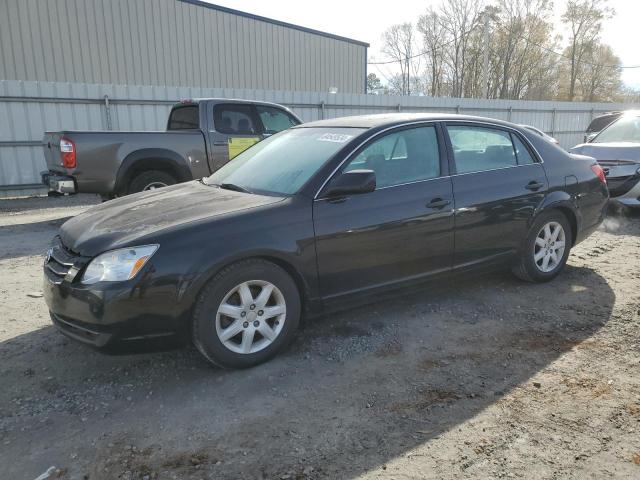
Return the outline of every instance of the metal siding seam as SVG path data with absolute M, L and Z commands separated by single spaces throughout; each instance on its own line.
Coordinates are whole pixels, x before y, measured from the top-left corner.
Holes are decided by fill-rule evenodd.
M 11 49 L 15 71 L 15 75 L 16 79 L 22 78 L 26 78 L 26 71 L 24 63 L 24 59 L 25 53 L 20 42 L 11 41 L 17 36 L 14 31 L 17 25 L 19 27 L 17 19 L 18 13 L 12 10 L 12 6 L 15 9 L 19 8 L 15 2 L 9 3 L 8 14 L 9 20 L 8 24 L 9 38 L 10 40 L 8 43 Z
M 23 50 L 24 59 L 23 57 L 26 74 L 23 80 L 32 80 L 36 78 L 35 55 L 35 47 L 33 44 L 31 37 L 31 26 L 29 20 L 28 6 L 24 1 L 19 2 L 17 7 L 19 31 L 19 40 Z M 16 37 L 11 40 L 16 41 Z
M 37 51 L 39 59 L 35 62 L 36 72 L 36 79 L 45 78 L 46 74 L 46 58 L 45 49 L 50 49 L 51 45 L 44 41 L 43 36 L 44 30 L 42 25 L 41 16 L 42 13 L 40 9 L 33 6 L 33 0 L 30 0 L 29 11 L 32 11 L 37 28 L 34 29 L 30 24 L 31 37 L 33 45 L 38 45 Z M 35 51 L 34 56 L 35 58 Z

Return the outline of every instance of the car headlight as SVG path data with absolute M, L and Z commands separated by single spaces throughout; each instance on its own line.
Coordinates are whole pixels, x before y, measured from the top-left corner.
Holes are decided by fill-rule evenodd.
M 98 256 L 91 261 L 85 271 L 82 278 L 81 283 L 86 284 L 92 284 L 103 281 L 115 282 L 128 280 L 134 278 L 151 257 L 158 249 L 160 245 L 145 245 L 114 250 L 106 252 Z

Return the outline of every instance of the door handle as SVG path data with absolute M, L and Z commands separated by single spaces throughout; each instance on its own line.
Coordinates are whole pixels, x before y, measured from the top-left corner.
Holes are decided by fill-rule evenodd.
M 438 197 L 433 199 L 426 204 L 426 207 L 429 208 L 439 209 L 444 207 L 450 204 L 452 202 L 449 200 Z
M 545 184 L 535 181 L 531 181 L 524 187 L 527 189 L 532 191 L 536 191 L 543 187 L 544 185 Z
M 214 144 L 212 145 L 217 146 L 227 146 L 229 142 L 217 141 L 212 143 Z

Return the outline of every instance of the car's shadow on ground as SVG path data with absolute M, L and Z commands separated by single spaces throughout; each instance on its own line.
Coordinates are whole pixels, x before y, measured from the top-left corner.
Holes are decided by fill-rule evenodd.
M 88 473 L 91 478 L 116 478 L 126 470 L 142 478 L 144 471 L 182 478 L 281 478 L 352 478 L 368 471 L 384 468 L 387 463 L 479 414 L 517 386 L 534 389 L 530 378 L 572 348 L 590 348 L 590 338 L 609 319 L 616 297 L 606 281 L 590 268 L 569 267 L 557 280 L 547 284 L 524 284 L 505 274 L 472 277 L 427 287 L 413 293 L 308 321 L 290 350 L 267 364 L 246 371 L 225 371 L 210 367 L 191 349 L 133 356 L 106 356 L 61 338 L 51 327 L 0 343 L 0 372 L 9 388 L 0 395 L 0 435 L 9 440 L 0 462 L 27 454 L 35 473 L 54 463 L 77 475 Z M 30 442 L 24 442 L 24 432 L 33 432 Z

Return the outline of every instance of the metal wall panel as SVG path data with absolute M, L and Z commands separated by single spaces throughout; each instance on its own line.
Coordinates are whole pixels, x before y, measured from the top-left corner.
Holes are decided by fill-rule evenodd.
M 139 85 L 194 85 L 203 87 L 314 91 L 328 91 L 330 87 L 337 87 L 340 92 L 364 93 L 366 70 L 365 66 L 367 44 L 265 19 L 187 0 L 1 0 L 0 5 L 0 79 L 14 80 Z
M 0 81 L 0 137 L 0 197 L 34 193 L 40 172 L 45 168 L 41 142 L 45 130 L 163 130 L 172 104 L 179 99 L 205 97 L 240 98 L 270 101 L 289 106 L 305 122 L 325 118 L 387 112 L 441 112 L 470 114 L 533 125 L 555 136 L 564 148 L 568 148 L 582 141 L 583 133 L 591 119 L 599 113 L 612 110 L 640 108 L 629 104 L 550 102 L 387 96 L 348 94 L 332 94 L 321 92 L 287 91 L 223 88 L 136 86 L 101 84 L 9 81 Z

